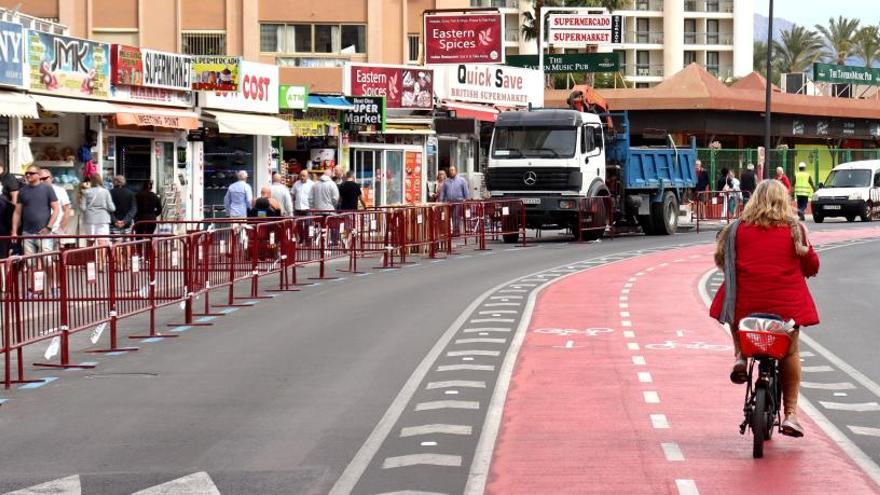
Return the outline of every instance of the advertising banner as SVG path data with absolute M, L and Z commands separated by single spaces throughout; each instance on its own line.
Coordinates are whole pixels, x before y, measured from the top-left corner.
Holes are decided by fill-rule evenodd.
M 372 127 L 379 131 L 385 131 L 386 116 L 385 101 L 384 97 L 358 96 L 356 97 L 348 97 L 354 107 L 352 110 L 345 111 L 343 115 L 344 123 L 350 126 L 363 127 Z
M 548 19 L 548 34 L 549 44 L 556 47 L 571 48 L 581 48 L 586 45 L 621 43 L 622 39 L 622 17 L 618 15 L 592 14 L 549 14 Z
M 437 67 L 436 72 L 436 95 L 441 99 L 480 103 L 505 107 L 526 107 L 530 104 L 539 107 L 543 106 L 543 75 L 536 70 L 506 66 L 478 64 L 461 65 L 455 66 Z
M 302 110 L 306 110 L 308 106 L 309 91 L 307 86 L 295 85 L 279 85 L 279 109 Z
M 108 97 L 110 92 L 110 44 L 34 31 L 28 31 L 28 62 L 30 74 L 30 91 L 53 94 L 53 95 L 103 99 Z
M 420 203 L 422 200 L 423 185 L 422 180 L 422 153 L 418 152 L 407 151 L 405 154 L 405 204 L 411 204 Z
M 192 60 L 192 70 L 193 74 L 192 89 L 207 91 L 237 91 L 240 83 L 239 72 L 243 61 L 240 57 L 220 56 L 194 56 Z
M 20 87 L 24 85 L 25 44 L 24 33 L 22 26 L 12 23 L 0 22 L 0 85 Z
M 113 45 L 111 53 L 112 68 L 111 73 L 112 84 L 110 94 L 111 99 L 129 102 L 175 106 L 191 106 L 193 102 L 193 95 L 190 89 L 192 80 L 191 57 L 183 55 L 156 51 L 123 45 Z
M 116 85 L 111 86 L 110 99 L 120 101 L 153 105 L 167 106 L 190 107 L 194 106 L 194 93 L 189 91 L 177 91 L 141 86 L 127 86 Z
M 350 64 L 344 72 L 344 91 L 347 95 L 358 96 L 379 96 L 384 98 L 388 109 L 433 109 L 434 79 L 434 70 L 420 67 L 382 65 Z
M 264 64 L 246 61 L 241 61 L 239 68 L 237 69 L 240 80 L 237 91 L 207 91 L 200 93 L 200 102 L 203 107 L 221 110 L 234 110 L 254 113 L 277 114 L 279 109 L 279 71 L 278 66 L 270 64 Z
M 825 82 L 843 84 L 871 85 L 876 86 L 880 85 L 880 69 L 876 69 L 863 67 L 847 66 L 819 63 L 813 63 L 814 81 L 819 82 Z
M 474 13 L 472 14 L 428 14 L 424 16 L 424 36 L 425 64 L 493 63 L 504 63 L 504 16 L 499 13 Z
M 619 71 L 619 56 L 615 53 L 577 53 L 557 55 L 546 54 L 544 58 L 544 73 L 596 73 L 615 72 Z M 506 65 L 537 70 L 539 65 L 537 55 L 509 55 L 506 61 Z

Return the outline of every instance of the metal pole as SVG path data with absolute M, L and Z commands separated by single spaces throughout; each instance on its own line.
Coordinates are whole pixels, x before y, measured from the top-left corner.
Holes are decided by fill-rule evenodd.
M 541 73 L 542 80 L 545 80 L 544 73 L 544 56 L 543 52 L 544 48 L 543 46 L 544 26 L 544 18 L 546 11 L 546 7 L 540 9 L 541 10 L 538 16 L 537 34 L 538 32 L 537 41 L 538 61 L 539 63 L 538 68 L 540 75 Z
M 765 159 L 763 174 L 764 179 L 768 179 L 771 177 L 770 172 L 771 129 L 771 123 L 772 65 L 773 24 L 773 0 L 769 0 L 769 5 L 768 28 L 767 39 L 765 99 L 765 134 L 764 139 L 765 155 Z

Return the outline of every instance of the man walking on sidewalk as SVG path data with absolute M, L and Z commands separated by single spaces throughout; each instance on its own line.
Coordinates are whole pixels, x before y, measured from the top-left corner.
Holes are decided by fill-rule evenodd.
M 311 197 L 314 184 L 309 178 L 309 174 L 307 170 L 302 170 L 299 174 L 299 179 L 294 185 L 292 189 L 293 203 L 294 213 L 298 216 L 303 216 L 308 215 L 311 208 Z
M 228 187 L 224 200 L 224 204 L 228 218 L 243 218 L 247 217 L 249 211 L 254 205 L 253 191 L 247 182 L 248 174 L 245 170 L 237 172 L 238 181 Z
M 283 177 L 277 172 L 272 173 L 271 197 L 280 205 L 281 216 L 286 217 L 292 216 L 293 212 L 293 205 L 290 191 L 284 183 Z
M 458 175 L 456 166 L 453 165 L 448 168 L 447 177 L 440 186 L 439 197 L 439 202 L 456 203 L 461 203 L 469 198 L 469 186 L 466 180 L 462 177 Z M 453 235 L 456 236 L 460 234 L 461 213 L 461 209 L 460 205 L 454 205 L 451 213 L 453 225 Z
M 798 216 L 802 222 L 805 218 L 805 212 L 811 197 L 816 190 L 811 176 L 806 170 L 806 164 L 802 161 L 798 166 L 798 170 L 795 174 L 795 179 L 794 190 L 797 202 Z

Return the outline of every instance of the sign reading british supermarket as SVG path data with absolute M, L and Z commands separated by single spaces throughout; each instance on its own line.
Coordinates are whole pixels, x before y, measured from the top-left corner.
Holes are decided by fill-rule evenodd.
M 86 98 L 108 98 L 110 91 L 110 44 L 28 30 L 28 62 L 30 74 L 30 91 Z
M 424 32 L 425 64 L 492 63 L 503 63 L 504 59 L 503 35 L 504 31 L 504 16 L 499 13 L 476 13 L 472 14 L 428 14 L 424 16 Z
M 344 90 L 347 95 L 356 96 L 379 96 L 385 98 L 387 109 L 433 109 L 433 97 L 434 75 L 433 70 L 419 67 L 365 64 L 350 64 L 344 72 Z
M 217 109 L 235 110 L 256 113 L 277 114 L 279 109 L 279 66 L 245 61 L 241 61 L 239 69 L 240 83 L 237 91 L 207 91 L 200 93 L 200 102 L 203 107 Z
M 112 58 L 112 81 L 114 85 L 139 86 L 179 91 L 189 91 L 192 84 L 192 60 L 189 56 L 121 45 L 113 45 Z
M 436 88 L 437 96 L 441 99 L 480 103 L 505 107 L 526 107 L 530 104 L 534 106 L 543 106 L 543 78 L 541 73 L 536 70 L 506 66 L 479 64 L 461 64 L 456 66 L 438 67 L 436 71 L 437 75 Z
M 16 86 L 19 87 L 24 85 L 24 50 L 25 44 L 24 31 L 21 25 L 5 22 L 0 22 L 0 85 Z
M 549 14 L 548 19 L 548 37 L 550 45 L 558 47 L 580 48 L 586 45 L 620 43 L 622 36 L 622 17 L 618 15 L 594 14 Z

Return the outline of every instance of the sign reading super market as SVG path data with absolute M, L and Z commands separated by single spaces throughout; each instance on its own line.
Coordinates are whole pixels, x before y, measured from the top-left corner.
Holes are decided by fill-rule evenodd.
M 110 86 L 110 44 L 34 31 L 28 31 L 28 62 L 30 74 L 30 91 L 84 98 L 95 98 L 104 99 L 109 96 Z

